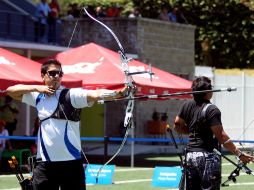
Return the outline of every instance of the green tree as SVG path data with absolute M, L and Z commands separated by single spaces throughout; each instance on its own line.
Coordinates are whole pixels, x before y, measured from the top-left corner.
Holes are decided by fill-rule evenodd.
M 160 7 L 165 6 L 178 7 L 185 16 L 190 24 L 197 26 L 195 37 L 195 57 L 197 65 L 205 65 L 214 66 L 218 68 L 254 68 L 254 12 L 253 14 L 254 6 L 254 1 L 222 0 L 163 0 L 159 1 L 153 0 L 132 0 L 134 5 L 139 7 L 143 16 L 154 18 L 158 17 Z
M 143 17 L 156 18 L 157 18 L 159 14 L 162 7 L 165 6 L 169 7 L 170 5 L 170 1 L 168 0 L 132 0 L 133 4 L 135 7 L 139 7 L 141 13 Z
M 254 45 L 253 41 L 254 39 L 254 34 L 253 27 L 254 29 L 253 11 L 245 5 L 234 0 L 226 0 L 222 1 L 216 0 L 204 1 L 206 0 L 186 1 L 178 0 L 174 4 L 181 8 L 190 23 L 197 26 L 196 33 L 196 62 L 197 64 L 213 66 L 220 68 L 254 68 L 254 51 L 253 53 Z

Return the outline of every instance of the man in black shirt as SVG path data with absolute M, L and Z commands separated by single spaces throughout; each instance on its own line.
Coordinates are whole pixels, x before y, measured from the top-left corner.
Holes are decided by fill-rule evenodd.
M 221 169 L 220 165 L 221 163 L 219 155 L 213 152 L 213 149 L 218 149 L 220 143 L 228 150 L 240 158 L 240 160 L 246 163 L 253 161 L 253 157 L 240 151 L 232 142 L 229 137 L 223 129 L 220 110 L 214 105 L 209 102 L 213 95 L 212 91 L 207 93 L 193 94 L 194 99 L 187 101 L 184 103 L 175 119 L 174 128 L 178 133 L 189 135 L 189 141 L 187 145 L 187 149 L 186 160 L 187 164 L 186 181 L 186 190 L 203 190 L 207 189 L 212 190 L 220 190 Z M 211 80 L 206 77 L 198 77 L 192 82 L 192 91 L 212 90 Z

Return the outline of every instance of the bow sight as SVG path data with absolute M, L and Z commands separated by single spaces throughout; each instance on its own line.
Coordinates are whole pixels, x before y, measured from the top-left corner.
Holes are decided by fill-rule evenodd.
M 150 63 L 147 71 L 142 71 L 130 72 L 128 68 L 125 68 L 129 66 L 127 64 L 134 59 L 130 58 L 128 59 L 122 51 L 119 51 L 120 57 L 121 57 L 122 67 L 124 70 L 125 75 L 128 76 L 136 75 L 141 74 L 146 74 L 146 73 L 150 75 L 150 79 L 152 82 L 152 77 L 154 74 L 152 71 L 152 67 Z

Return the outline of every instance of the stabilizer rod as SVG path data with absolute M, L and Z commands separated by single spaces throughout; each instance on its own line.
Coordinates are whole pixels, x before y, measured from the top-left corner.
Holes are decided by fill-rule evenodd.
M 122 98 L 111 100 L 105 100 L 107 101 L 101 100 L 97 102 L 99 103 L 103 103 L 116 102 L 121 101 L 136 100 L 149 99 L 153 99 L 164 98 L 172 96 L 179 96 L 195 94 L 199 94 L 211 92 L 219 92 L 226 91 L 228 92 L 235 91 L 238 89 L 235 87 L 230 87 L 226 88 L 216 89 L 209 90 L 195 91 L 179 92 L 175 93 L 161 94 L 148 95 L 142 96 L 138 96 L 131 98 Z

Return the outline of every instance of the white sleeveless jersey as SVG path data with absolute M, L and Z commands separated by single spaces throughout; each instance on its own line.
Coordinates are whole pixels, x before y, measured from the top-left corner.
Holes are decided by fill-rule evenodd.
M 42 159 L 42 161 L 64 161 L 80 159 L 81 157 L 80 127 L 80 122 L 78 121 L 76 122 L 67 120 L 50 118 L 41 123 L 38 133 L 37 159 Z M 60 87 L 57 91 L 55 95 L 49 96 L 45 95 L 41 96 L 40 101 L 36 104 L 36 100 L 39 94 L 38 92 L 34 92 L 28 93 L 23 95 L 22 102 L 37 108 L 38 114 L 39 119 L 42 120 L 51 116 L 56 109 L 58 104 L 60 93 L 63 88 L 64 87 Z M 70 91 L 70 95 L 71 103 L 74 108 L 81 108 L 90 106 L 87 101 L 87 90 L 79 88 L 71 88 Z

